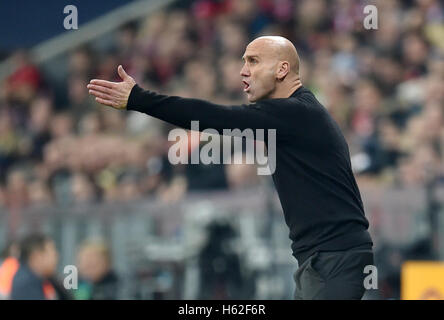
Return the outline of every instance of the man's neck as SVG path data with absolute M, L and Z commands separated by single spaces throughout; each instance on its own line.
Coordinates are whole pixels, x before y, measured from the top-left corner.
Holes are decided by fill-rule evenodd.
M 291 96 L 294 92 L 302 86 L 302 82 L 300 80 L 299 76 L 293 79 L 284 81 L 278 85 L 276 89 L 271 98 L 287 98 Z

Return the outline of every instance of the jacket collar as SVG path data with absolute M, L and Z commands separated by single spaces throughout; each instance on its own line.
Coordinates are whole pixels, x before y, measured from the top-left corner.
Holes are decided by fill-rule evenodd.
M 290 97 L 295 97 L 300 94 L 307 89 L 303 86 L 300 87 L 293 92 Z

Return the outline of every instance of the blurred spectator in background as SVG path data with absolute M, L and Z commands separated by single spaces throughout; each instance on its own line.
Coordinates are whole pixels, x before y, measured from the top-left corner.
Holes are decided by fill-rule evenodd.
M 83 75 L 71 75 L 68 81 L 68 94 L 69 104 L 68 108 L 70 112 L 74 119 L 74 122 L 77 123 L 85 116 L 92 111 L 94 105 L 92 99 L 85 94 L 83 88 L 88 82 L 87 76 Z
M 40 71 L 32 62 L 30 56 L 26 50 L 19 50 L 13 54 L 13 59 L 15 66 L 15 72 L 8 77 L 6 84 L 6 96 L 9 101 L 16 103 L 20 105 L 29 103 L 33 98 L 42 84 L 42 77 Z
M 207 226 L 208 238 L 206 243 L 199 254 L 199 265 L 201 272 L 200 282 L 201 286 L 199 299 L 242 299 L 243 293 L 240 289 L 245 287 L 242 282 L 243 278 L 241 274 L 240 261 L 238 254 L 235 252 L 233 243 L 235 236 L 235 231 L 229 223 L 221 222 L 214 222 Z
M 51 282 L 50 278 L 54 277 L 58 260 L 58 254 L 54 242 L 50 237 L 43 234 L 32 234 L 25 237 L 20 243 L 20 266 L 13 279 L 11 294 L 11 300 L 53 300 L 61 298 L 57 295 L 56 290 Z
M 79 248 L 77 256 L 77 264 L 79 271 L 79 285 L 74 295 L 76 299 L 87 300 L 114 300 L 119 298 L 119 281 L 115 273 L 112 268 L 112 263 L 111 254 L 107 245 L 102 240 L 87 240 Z
M 29 159 L 40 162 L 43 160 L 43 149 L 46 143 L 50 141 L 52 137 L 50 134 L 50 123 L 52 118 L 53 106 L 51 98 L 46 96 L 40 96 L 33 100 L 30 106 L 30 111 L 27 134 L 28 146 L 27 152 L 29 152 Z
M 2 263 L 0 267 L 0 299 L 9 299 L 11 292 L 13 280 L 16 273 L 19 268 L 19 246 L 17 242 L 11 241 L 6 247 L 2 253 Z

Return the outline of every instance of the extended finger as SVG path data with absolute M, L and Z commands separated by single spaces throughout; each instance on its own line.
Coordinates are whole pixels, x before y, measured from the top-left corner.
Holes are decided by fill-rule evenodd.
M 125 79 L 129 76 L 127 74 L 121 65 L 119 65 L 118 68 L 118 73 L 122 80 L 127 80 Z
M 91 90 L 97 91 L 111 95 L 112 95 L 113 91 L 113 90 L 107 87 L 99 85 L 89 84 L 88 83 L 87 88 Z
M 113 97 L 105 93 L 99 91 L 93 90 L 89 90 L 89 93 L 97 97 L 108 100 L 113 100 Z
M 94 79 L 90 81 L 90 84 L 93 84 L 103 86 L 111 89 L 115 87 L 115 83 L 113 82 L 108 81 L 104 80 L 96 79 Z
M 101 97 L 96 97 L 95 99 L 98 103 L 112 107 L 115 107 L 115 103 L 112 101 L 107 99 L 99 98 Z

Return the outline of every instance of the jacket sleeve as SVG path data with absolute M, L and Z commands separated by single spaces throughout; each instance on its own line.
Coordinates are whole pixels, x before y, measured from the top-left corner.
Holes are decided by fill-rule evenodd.
M 287 122 L 274 110 L 273 106 L 279 99 L 270 99 L 259 102 L 255 104 L 243 105 L 220 105 L 199 99 L 185 98 L 174 96 L 161 95 L 151 91 L 144 90 L 136 84 L 132 90 L 128 102 L 127 109 L 142 112 L 149 115 L 186 129 L 191 129 L 191 121 L 199 121 L 199 131 L 209 128 L 217 130 L 220 134 L 224 134 L 223 130 L 243 129 L 250 129 L 254 130 L 259 129 L 276 129 L 276 134 L 284 134 L 289 133 L 291 129 Z

